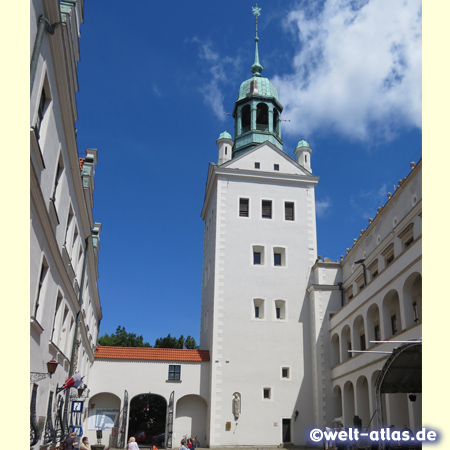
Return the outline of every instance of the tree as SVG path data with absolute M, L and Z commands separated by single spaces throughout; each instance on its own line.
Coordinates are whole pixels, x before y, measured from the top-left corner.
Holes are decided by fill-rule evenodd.
M 182 334 L 179 339 L 172 337 L 169 332 L 167 337 L 156 339 L 154 346 L 154 348 L 176 348 L 180 349 L 184 348 L 189 349 L 197 349 L 199 348 L 194 338 L 189 335 L 186 339 Z
M 143 341 L 143 335 L 138 336 L 134 333 L 127 333 L 124 327 L 118 326 L 115 333 L 110 335 L 106 334 L 102 336 L 98 339 L 98 344 L 104 346 L 130 347 L 151 347 L 149 343 Z

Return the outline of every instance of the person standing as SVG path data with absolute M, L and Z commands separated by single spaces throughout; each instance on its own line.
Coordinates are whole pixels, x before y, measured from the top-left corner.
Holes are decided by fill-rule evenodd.
M 187 446 L 186 447 L 187 441 L 184 437 L 181 441 L 181 445 L 180 450 L 189 450 Z
M 72 432 L 74 433 L 70 433 L 68 438 L 66 439 L 65 444 L 65 450 L 74 450 L 76 445 L 76 433 Z
M 135 441 L 135 437 L 131 436 L 133 437 L 130 437 L 128 442 L 127 449 L 128 450 L 140 450 L 137 443 Z
M 82 438 L 82 443 L 80 445 L 80 450 L 91 450 L 91 447 L 88 440 L 88 436 L 87 438 L 86 436 Z

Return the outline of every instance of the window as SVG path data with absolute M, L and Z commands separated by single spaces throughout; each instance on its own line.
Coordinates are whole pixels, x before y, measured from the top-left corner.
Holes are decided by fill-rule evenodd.
M 266 399 L 270 399 L 271 397 L 271 389 L 269 388 L 263 388 L 263 398 Z
M 260 162 L 255 162 L 255 169 L 260 169 Z
M 381 339 L 380 328 L 379 324 L 376 324 L 374 327 L 374 335 L 375 341 L 380 341 Z
M 356 281 L 358 288 L 359 292 L 360 291 L 365 288 L 364 280 L 364 276 L 362 273 L 357 279 Z M 364 271 L 364 268 L 363 269 Z
M 259 319 L 263 319 L 264 317 L 264 300 L 262 299 L 255 299 L 253 300 L 254 314 L 254 318 Z
M 256 265 L 260 265 L 261 263 L 261 253 L 259 252 L 254 252 L 253 256 L 254 256 L 253 260 L 254 258 L 253 264 Z
M 285 202 L 285 220 L 289 221 L 293 221 L 294 219 L 294 203 L 292 202 Z
M 365 334 L 361 334 L 360 337 L 360 350 L 366 350 L 366 347 Z
M 274 253 L 274 265 L 277 266 L 281 266 L 281 253 Z
M 49 266 L 45 258 L 44 257 L 41 266 L 41 268 L 37 292 L 35 304 L 35 308 L 33 317 L 36 318 L 37 316 L 38 311 L 40 303 L 41 293 L 48 271 Z
M 239 201 L 239 216 L 242 217 L 249 217 L 249 199 L 247 198 L 240 198 Z
M 285 259 L 285 250 L 284 248 L 276 247 L 273 249 L 274 253 L 274 266 L 285 266 L 286 263 Z
M 60 182 L 61 177 L 64 170 L 64 166 L 62 157 L 62 153 L 60 153 L 54 182 L 53 193 L 51 198 L 54 202 L 55 201 L 57 188 Z
M 397 236 L 401 239 L 403 249 L 405 249 L 409 247 L 414 241 L 414 225 L 415 224 L 411 223 Z
M 253 265 L 264 265 L 264 246 L 257 245 L 253 245 L 255 246 L 252 246 L 253 254 Z
M 397 319 L 396 314 L 393 314 L 391 317 L 391 321 L 392 335 L 394 335 L 396 334 L 398 330 L 397 325 Z
M 275 303 L 275 316 L 277 320 L 285 320 L 286 318 L 286 304 L 284 300 L 276 300 Z
M 279 164 L 274 164 L 274 169 L 275 171 L 279 171 Z
M 378 274 L 378 260 L 375 260 L 368 268 L 370 275 L 371 280 L 375 279 L 375 278 Z
M 282 367 L 282 378 L 287 379 L 289 378 L 289 368 L 287 367 Z
M 262 218 L 272 219 L 272 201 L 268 200 L 263 200 L 262 203 Z
M 353 287 L 352 285 L 350 286 L 345 290 L 345 294 L 347 298 L 347 301 L 350 301 L 353 297 Z
M 394 244 L 392 243 L 382 252 L 382 256 L 384 257 L 386 268 L 394 259 Z
M 180 381 L 181 377 L 181 366 L 179 365 L 169 365 L 168 381 L 169 380 Z

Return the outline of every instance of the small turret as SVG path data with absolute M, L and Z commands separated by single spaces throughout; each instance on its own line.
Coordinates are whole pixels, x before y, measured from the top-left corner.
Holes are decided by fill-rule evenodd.
M 219 149 L 218 158 L 218 166 L 232 159 L 232 149 L 234 143 L 231 136 L 228 132 L 224 131 L 224 132 L 220 134 L 219 138 L 217 139 L 216 143 Z
M 306 141 L 302 139 L 298 142 L 297 147 L 294 152 L 297 158 L 297 161 L 299 165 L 300 165 L 310 172 L 311 172 L 311 154 L 312 150 L 307 141 Z

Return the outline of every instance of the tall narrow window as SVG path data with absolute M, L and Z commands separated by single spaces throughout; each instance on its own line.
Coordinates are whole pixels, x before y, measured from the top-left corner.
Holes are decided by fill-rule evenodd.
M 264 300 L 262 299 L 253 299 L 254 314 L 254 318 L 259 319 L 264 319 Z
M 44 285 L 46 277 L 49 267 L 47 262 L 45 258 L 44 257 L 41 266 L 41 271 L 40 271 L 38 287 L 37 292 L 33 317 L 36 318 L 40 304 L 41 298 L 42 289 Z
M 271 397 L 271 389 L 269 388 L 264 388 L 263 391 L 263 398 L 266 399 L 270 399 Z
M 57 188 L 60 182 L 61 177 L 64 170 L 64 166 L 62 157 L 62 153 L 61 152 L 58 160 L 58 164 L 55 177 L 54 184 L 53 192 L 51 197 L 53 201 L 55 201 Z
M 293 221 L 294 219 L 294 203 L 292 202 L 285 202 L 285 220 L 289 221 Z
M 380 327 L 379 324 L 376 324 L 374 327 L 374 333 L 375 341 L 380 341 L 381 339 Z
M 260 308 L 259 306 L 255 306 L 255 318 L 260 318 Z
M 360 337 L 360 350 L 366 350 L 366 347 L 365 334 L 361 334 Z
M 289 378 L 289 368 L 287 367 L 282 367 L 282 378 L 286 378 L 285 379 Z
M 273 250 L 273 254 L 274 258 L 273 260 L 274 266 L 285 266 L 286 264 L 286 252 L 285 248 L 279 247 L 274 247 Z
M 262 203 L 262 218 L 266 218 L 271 219 L 272 217 L 272 201 L 268 200 L 263 200 Z
M 60 309 L 62 302 L 62 296 L 60 292 L 58 292 L 53 322 L 52 332 L 51 337 L 51 341 L 54 342 L 57 340 L 57 336 L 55 335 L 56 325 L 57 324 L 59 315 Z
M 419 314 L 417 302 L 413 302 L 412 306 L 413 308 L 413 315 L 414 323 L 418 323 L 419 321 Z
M 254 258 L 253 264 L 256 265 L 260 265 L 261 263 L 261 253 L 259 252 L 254 252 L 253 257 L 254 257 L 253 260 Z
M 281 253 L 274 253 L 274 264 L 275 266 L 279 266 L 283 265 L 281 263 Z
M 65 236 L 64 244 L 66 247 L 67 249 L 67 239 L 69 231 L 69 230 L 71 227 L 74 216 L 74 213 L 71 205 L 70 204 L 68 216 L 66 229 Z
M 39 102 L 38 110 L 38 114 L 36 122 L 36 128 L 39 133 L 42 124 L 47 104 L 47 100 L 45 91 L 44 87 L 41 92 L 41 96 Z
M 398 330 L 397 325 L 397 319 L 396 314 L 393 314 L 391 317 L 391 322 L 392 334 L 394 335 L 396 334 Z
M 239 216 L 242 217 L 249 217 L 249 199 L 247 198 L 240 198 L 239 201 Z
M 283 300 L 276 300 L 275 303 L 275 316 L 277 320 L 282 320 L 286 319 L 286 302 Z

